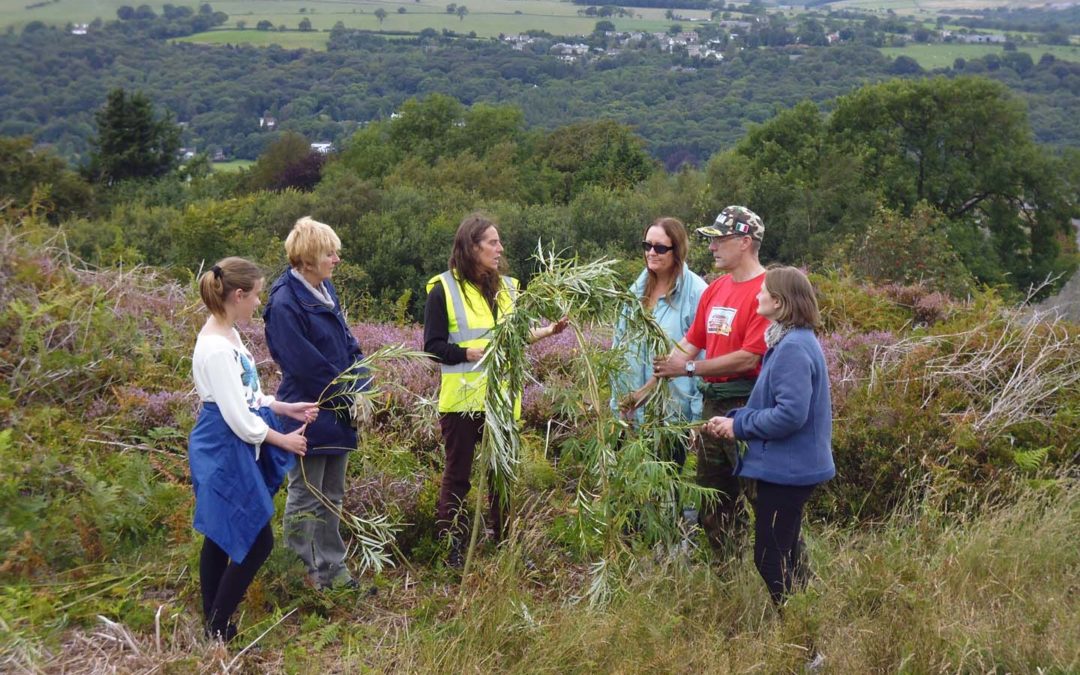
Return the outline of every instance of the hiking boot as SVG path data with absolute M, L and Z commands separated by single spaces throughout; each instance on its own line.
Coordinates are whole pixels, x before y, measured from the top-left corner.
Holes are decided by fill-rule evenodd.
M 455 536 L 451 535 L 448 542 L 449 546 L 445 561 L 446 566 L 460 571 L 464 566 L 467 550 L 467 544 L 464 536 Z
M 460 570 L 464 567 L 465 559 L 465 554 L 461 547 L 454 546 L 450 549 L 445 562 L 448 567 L 456 570 Z
M 354 590 L 360 587 L 360 583 L 346 571 L 342 570 L 343 571 L 327 583 L 322 584 L 321 588 L 325 590 Z
M 204 628 L 204 633 L 208 639 L 221 641 L 228 645 L 238 635 L 238 627 L 233 623 L 229 622 L 224 626 L 214 626 L 207 624 Z

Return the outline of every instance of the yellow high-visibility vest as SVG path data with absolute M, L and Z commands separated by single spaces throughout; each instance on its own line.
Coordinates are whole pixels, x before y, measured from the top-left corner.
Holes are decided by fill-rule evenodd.
M 429 279 L 427 286 L 429 293 L 436 283 L 443 284 L 448 319 L 449 341 L 465 349 L 472 347 L 485 348 L 490 341 L 490 332 L 497 323 L 490 307 L 478 288 L 468 280 L 461 280 L 448 271 Z M 453 365 L 440 364 L 441 378 L 438 408 L 440 412 L 483 412 L 487 386 L 486 370 L 477 362 L 465 362 Z M 518 280 L 503 276 L 503 287 L 496 296 L 499 321 L 504 320 L 513 310 L 518 291 Z M 515 402 L 515 418 L 520 418 L 521 397 L 518 393 Z

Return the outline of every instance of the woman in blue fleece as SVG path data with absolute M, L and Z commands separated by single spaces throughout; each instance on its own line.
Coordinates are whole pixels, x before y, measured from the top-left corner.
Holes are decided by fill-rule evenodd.
M 736 475 L 756 480 L 754 560 L 774 603 L 779 605 L 785 597 L 805 582 L 806 572 L 800 534 L 804 506 L 816 486 L 835 476 L 831 445 L 832 418 L 829 379 L 823 351 L 814 333 L 821 319 L 814 291 L 807 277 L 793 266 L 769 269 L 758 297 L 758 313 L 772 321 L 765 334 L 767 349 L 759 376 L 745 407 L 730 411 L 727 417 L 712 417 L 704 428 L 710 433 L 747 442 L 736 467 Z

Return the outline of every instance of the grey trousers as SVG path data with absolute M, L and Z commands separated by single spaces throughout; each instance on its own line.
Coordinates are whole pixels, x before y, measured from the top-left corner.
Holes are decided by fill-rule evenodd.
M 299 555 L 305 564 L 313 582 L 320 587 L 329 586 L 341 577 L 349 575 L 344 563 L 347 550 L 339 529 L 339 517 L 318 499 L 305 482 L 304 478 L 330 502 L 339 510 L 343 502 L 348 454 L 302 457 L 288 475 L 288 488 L 284 519 L 284 532 L 287 546 Z

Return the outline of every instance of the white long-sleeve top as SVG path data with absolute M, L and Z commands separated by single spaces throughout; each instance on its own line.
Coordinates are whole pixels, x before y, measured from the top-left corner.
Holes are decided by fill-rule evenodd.
M 216 403 L 230 429 L 241 439 L 256 446 L 256 460 L 269 428 L 262 418 L 251 411 L 271 404 L 275 398 L 263 394 L 253 358 L 241 340 L 237 331 L 233 329 L 235 343 L 222 335 L 199 333 L 192 358 L 192 371 L 197 393 L 202 401 Z

